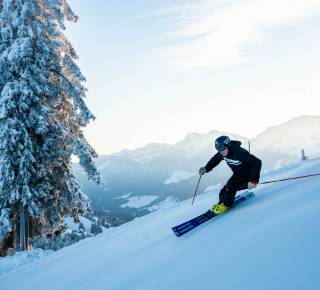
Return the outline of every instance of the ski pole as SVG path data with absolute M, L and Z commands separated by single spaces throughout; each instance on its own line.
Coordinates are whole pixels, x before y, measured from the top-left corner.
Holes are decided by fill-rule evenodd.
M 197 194 L 197 192 L 199 185 L 202 175 L 200 175 L 196 188 L 194 193 L 193 198 L 191 205 L 192 206 L 194 202 L 196 194 Z
M 279 182 L 290 180 L 305 178 L 315 176 L 320 176 L 320 173 L 315 173 L 317 174 L 313 174 L 301 176 L 294 177 L 281 179 L 277 180 L 268 181 L 259 183 L 260 184 L 265 184 Z

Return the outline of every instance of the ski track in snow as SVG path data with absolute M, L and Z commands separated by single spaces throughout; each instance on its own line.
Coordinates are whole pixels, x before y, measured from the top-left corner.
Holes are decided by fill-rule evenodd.
M 112 228 L 95 237 L 86 239 L 78 243 L 24 265 L 1 275 L 0 290 L 89 290 L 124 290 L 177 289 L 192 290 L 196 289 L 241 290 L 309 290 L 320 289 L 320 253 L 318 249 L 320 242 L 319 226 L 320 214 L 320 177 L 308 178 L 260 186 L 255 191 L 256 197 L 247 201 L 227 214 L 205 224 L 179 238 L 172 233 L 171 227 L 201 213 L 217 201 L 217 191 L 205 193 L 196 197 L 194 207 L 190 206 L 190 200 L 175 204 L 116 228 Z M 308 174 L 319 172 L 320 157 L 268 173 L 263 176 L 262 181 Z M 5 266 L 11 258 L 5 258 L 0 264 L 0 269 Z

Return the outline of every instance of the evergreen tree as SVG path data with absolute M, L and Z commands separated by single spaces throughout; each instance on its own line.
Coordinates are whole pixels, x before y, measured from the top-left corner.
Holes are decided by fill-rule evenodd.
M 80 222 L 79 226 L 79 230 L 84 231 L 85 231 L 85 228 L 82 222 Z
M 91 225 L 90 232 L 91 234 L 96 235 L 102 233 L 103 231 L 101 227 L 102 226 L 97 225 L 99 224 L 93 223 Z
M 7 232 L 9 232 L 11 230 L 9 218 L 8 211 L 8 209 L 1 209 L 0 212 L 0 241 L 6 237 Z M 1 257 L 1 253 L 0 255 Z
M 64 20 L 76 22 L 78 18 L 71 10 L 66 0 L 0 0 L 0 209 L 6 209 L 6 216 L 18 209 L 22 203 L 31 217 L 41 221 L 41 233 L 51 232 L 60 225 L 64 215 L 70 213 L 76 216 L 79 211 L 85 211 L 88 205 L 88 201 L 71 170 L 71 154 L 78 156 L 81 165 L 87 173 L 89 178 L 99 183 L 100 177 L 92 158 L 97 156 L 94 150 L 84 138 L 83 129 L 94 117 L 85 104 L 86 89 L 83 85 L 85 79 L 75 62 L 77 55 L 71 44 L 64 35 Z

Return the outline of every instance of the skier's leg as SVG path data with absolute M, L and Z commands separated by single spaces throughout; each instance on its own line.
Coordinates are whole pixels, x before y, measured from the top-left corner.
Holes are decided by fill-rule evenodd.
M 224 199 L 224 197 L 227 192 L 226 185 L 224 185 L 224 187 L 220 190 L 219 195 L 219 203 L 222 203 Z
M 247 187 L 247 181 L 240 179 L 234 175 L 228 180 L 228 181 L 226 185 L 220 190 L 219 197 L 219 203 L 213 205 L 211 209 L 215 214 L 219 214 L 222 213 L 230 207 L 232 206 L 235 199 L 235 196 L 238 190 L 246 189 Z
M 237 189 L 237 179 L 233 174 L 221 191 L 219 197 L 220 198 L 219 202 L 224 204 L 225 206 L 230 207 L 233 203 Z
M 211 211 L 215 213 L 216 214 L 220 214 L 224 212 L 224 211 L 228 209 L 228 208 L 225 203 L 226 197 L 228 194 L 228 186 L 227 188 L 228 183 L 220 190 L 219 197 L 219 202 L 213 205 L 211 209 Z
M 239 178 L 233 175 L 228 181 L 224 188 L 223 192 L 222 190 L 222 195 L 220 201 L 222 203 L 226 206 L 229 207 L 233 204 L 237 191 L 242 190 L 247 188 L 247 181 L 239 179 Z

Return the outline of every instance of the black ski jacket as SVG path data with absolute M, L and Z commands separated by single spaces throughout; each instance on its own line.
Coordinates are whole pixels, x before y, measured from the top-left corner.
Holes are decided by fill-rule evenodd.
M 223 160 L 227 161 L 226 162 L 233 172 L 235 176 L 242 180 L 247 180 L 253 182 L 259 182 L 261 168 L 262 164 L 261 160 L 256 157 L 240 146 L 242 142 L 233 140 L 228 144 L 229 153 L 225 158 L 219 152 L 214 155 L 205 166 L 206 172 L 210 172 L 214 168 Z

